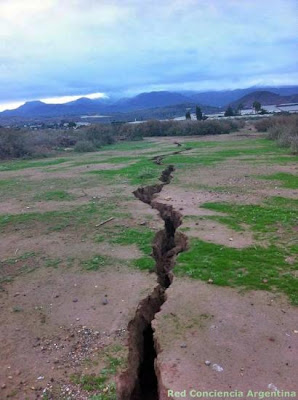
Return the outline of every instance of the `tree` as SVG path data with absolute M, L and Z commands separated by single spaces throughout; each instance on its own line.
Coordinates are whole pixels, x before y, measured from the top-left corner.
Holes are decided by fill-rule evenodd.
M 234 113 L 234 112 L 233 108 L 230 106 L 226 109 L 224 116 L 227 117 L 236 115 Z
M 254 101 L 253 104 L 253 108 L 254 108 L 256 113 L 258 113 L 261 109 L 261 103 L 257 101 Z
M 203 115 L 200 107 L 196 106 L 196 118 L 197 120 L 201 120 L 203 119 Z
M 239 103 L 237 107 L 237 114 L 241 115 L 241 111 L 244 107 L 242 103 Z
M 191 116 L 190 111 L 187 111 L 185 115 L 185 118 L 190 120 L 191 118 Z

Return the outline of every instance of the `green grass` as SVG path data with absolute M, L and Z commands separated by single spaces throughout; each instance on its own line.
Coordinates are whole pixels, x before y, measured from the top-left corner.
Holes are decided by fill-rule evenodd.
M 90 271 L 90 270 L 95 271 L 96 271 L 103 267 L 107 265 L 111 265 L 112 261 L 110 257 L 108 257 L 100 255 L 97 255 L 92 258 L 88 260 L 83 261 L 82 264 L 83 268 Z
M 73 208 L 67 211 L 52 211 L 41 213 L 35 212 L 31 213 L 0 215 L 0 232 L 9 227 L 23 229 L 34 226 L 34 224 L 39 223 L 43 224 L 48 231 L 57 231 L 65 229 L 69 227 L 71 228 L 86 225 L 90 228 L 90 226 L 95 226 L 97 222 L 101 218 L 108 218 L 116 215 L 121 217 L 122 213 L 117 210 L 117 202 L 113 197 L 107 201 L 90 202 L 89 204 Z
M 241 145 L 241 142 L 234 141 L 225 143 L 221 142 L 190 142 L 186 144 L 197 150 L 189 153 L 170 155 L 164 159 L 164 163 L 171 163 L 180 168 L 186 167 L 189 168 L 189 165 L 202 165 L 206 166 L 213 165 L 217 163 L 225 161 L 231 158 L 241 157 L 241 160 L 245 155 L 247 161 L 262 162 L 264 161 L 268 163 L 279 162 L 293 162 L 297 161 L 297 157 L 287 156 L 287 150 L 282 148 L 277 147 L 276 143 L 260 139 L 258 140 L 254 140 L 246 141 L 245 146 Z M 213 150 L 212 147 L 216 147 Z
M 92 174 L 96 174 L 110 183 L 122 183 L 124 179 L 133 185 L 145 185 L 150 184 L 156 182 L 164 166 L 154 164 L 151 160 L 146 158 L 142 158 L 142 159 L 132 164 L 116 170 L 111 170 L 91 171 L 88 173 Z
M 48 268 L 49 267 L 53 268 L 57 268 L 62 261 L 61 259 L 57 258 L 46 258 L 44 261 L 44 266 Z
M 41 193 L 37 194 L 34 198 L 34 200 L 41 201 L 69 201 L 74 199 L 75 197 L 69 193 L 63 190 L 50 190 L 52 191 L 48 191 Z
M 1 179 L 0 182 L 0 188 L 1 190 L 5 190 L 10 187 L 15 185 L 16 184 L 16 180 L 15 179 L 11 179 L 7 180 Z
M 72 167 L 78 166 L 91 165 L 101 164 L 108 163 L 115 164 L 128 162 L 133 160 L 134 158 L 132 155 L 131 157 L 125 156 L 120 157 L 122 156 L 117 157 L 111 156 L 112 157 L 102 159 L 100 160 L 88 160 L 76 161 L 72 163 L 70 167 L 68 167 L 68 169 Z
M 298 269 L 298 265 L 290 265 L 284 260 L 288 256 L 288 252 L 272 245 L 268 247 L 255 246 L 242 249 L 231 248 L 212 243 L 208 243 L 197 239 L 191 239 L 190 250 L 179 255 L 176 267 L 174 271 L 176 275 L 185 276 L 206 281 L 211 278 L 217 285 L 237 287 L 238 286 L 248 289 L 254 289 L 275 290 L 286 293 L 293 303 L 298 305 L 297 279 L 294 278 L 293 272 Z
M 34 252 L 25 252 L 25 253 L 14 256 L 16 257 L 6 259 L 0 261 L 0 284 L 13 281 L 14 278 L 19 275 L 29 273 L 33 271 L 40 266 L 37 258 L 38 254 Z M 8 269 L 5 267 L 9 266 Z M 0 290 L 2 289 L 0 285 Z
M 59 159 L 55 158 L 53 159 L 49 159 L 44 161 L 38 160 L 39 161 L 33 160 L 29 160 L 9 161 L 1 162 L 0 165 L 0 171 L 12 171 L 30 168 L 46 167 L 47 166 L 55 165 L 67 162 L 71 160 L 70 158 L 61 158 Z
M 119 368 L 123 366 L 124 360 L 120 358 L 110 355 L 106 355 L 107 363 L 108 365 L 100 371 L 99 375 L 92 374 L 80 375 L 75 374 L 71 376 L 72 383 L 79 385 L 84 390 L 88 392 L 98 392 L 89 399 L 96 400 L 116 400 L 116 386 L 114 382 L 111 382 L 111 377 L 115 376 Z
M 210 203 L 204 203 L 201 207 L 211 210 L 228 214 L 227 216 L 208 216 L 209 219 L 214 219 L 236 230 L 244 230 L 240 224 L 246 224 L 250 226 L 253 231 L 260 233 L 268 233 L 276 231 L 281 226 L 287 229 L 296 225 L 298 221 L 298 200 L 288 199 L 280 197 L 275 197 L 260 205 L 240 205 L 229 203 L 220 203 L 216 202 Z
M 108 145 L 103 147 L 101 150 L 105 151 L 106 150 L 126 151 L 143 150 L 150 149 L 157 146 L 158 145 L 157 143 L 140 140 L 141 141 L 131 141 L 119 142 L 113 145 Z
M 119 228 L 113 235 L 109 241 L 114 244 L 125 245 L 131 245 L 135 244 L 144 254 L 144 256 L 133 261 L 133 265 L 134 265 L 142 270 L 151 270 L 154 266 L 154 259 L 150 256 L 152 249 L 152 244 L 154 233 L 150 230 L 146 228 L 139 229 L 127 228 L 123 228 L 119 227 Z
M 273 181 L 272 180 L 280 181 L 282 187 L 293 189 L 298 189 L 298 176 L 293 174 L 280 172 L 281 173 L 277 173 L 270 175 L 257 176 L 257 178 L 262 179 Z

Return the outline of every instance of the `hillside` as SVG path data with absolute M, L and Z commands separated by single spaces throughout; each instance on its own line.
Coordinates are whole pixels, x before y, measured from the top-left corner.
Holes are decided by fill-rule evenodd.
M 238 105 L 241 104 L 246 108 L 252 108 L 254 101 L 258 101 L 263 105 L 276 105 L 286 103 L 298 102 L 298 94 L 294 94 L 287 96 L 282 96 L 272 92 L 268 91 L 254 91 L 256 92 L 250 93 L 231 103 L 230 104 L 233 108 L 237 108 Z
M 108 115 L 112 118 L 118 119 L 120 113 L 125 121 L 136 118 L 171 118 L 185 113 L 185 108 L 190 107 L 193 111 L 195 106 L 200 105 L 204 113 L 214 113 L 222 111 L 221 107 L 225 107 L 229 104 L 236 108 L 241 102 L 245 108 L 250 108 L 255 100 L 259 101 L 262 105 L 288 103 L 298 101 L 298 88 L 298 86 L 286 88 L 270 88 L 270 90 L 255 90 L 254 88 L 240 89 L 229 91 L 215 91 L 205 92 L 185 91 L 181 92 L 157 91 L 142 93 L 129 98 L 124 98 L 116 100 L 112 98 L 98 99 L 91 99 L 84 97 L 77 100 L 62 104 L 47 104 L 41 101 L 31 101 L 13 110 L 7 110 L 0 113 L 0 121 L 7 120 L 14 118 L 20 118 L 24 119 L 35 118 L 48 118 L 75 117 L 80 118 L 81 115 L 92 115 L 97 114 L 104 115 Z

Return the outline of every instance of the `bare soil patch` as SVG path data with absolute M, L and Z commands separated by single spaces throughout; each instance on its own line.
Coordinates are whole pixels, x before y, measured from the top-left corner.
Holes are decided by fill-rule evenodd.
M 0 374 L 0 382 L 5 387 L 1 389 L 1 398 L 5 398 L 28 399 L 40 398 L 42 391 L 47 385 L 59 387 L 70 383 L 71 375 L 75 373 L 95 373 L 105 365 L 100 355 L 114 344 L 125 346 L 127 324 L 134 314 L 136 306 L 145 293 L 151 290 L 155 283 L 152 276 L 121 266 L 96 272 L 83 273 L 79 271 L 44 269 L 33 272 L 5 286 L 5 291 L 0 294 L 1 318 L 5 323 L 0 326 L 1 345 L 0 356 L 2 363 Z M 60 392 L 56 399 L 63 398 Z M 78 399 L 89 398 L 78 395 Z M 107 298 L 107 304 L 102 303 Z M 86 341 L 86 335 L 91 338 Z
M 230 391 L 234 390 L 243 391 L 245 399 L 248 390 L 259 391 L 268 391 L 271 383 L 280 390 L 297 391 L 296 372 L 298 367 L 297 336 L 297 310 L 289 305 L 284 297 L 260 291 L 256 292 L 238 293 L 236 290 L 218 287 L 185 279 L 176 279 L 167 293 L 168 298 L 154 322 L 156 340 L 160 349 L 158 357 L 158 366 L 163 388 L 159 399 L 168 400 L 167 389 L 181 391 L 185 389 L 188 394 L 185 398 L 191 399 L 189 392 L 192 388 L 198 391 L 208 391 L 215 390 Z M 216 364 L 224 369 L 219 373 L 211 367 Z M 206 361 L 210 361 L 210 365 L 205 365 Z

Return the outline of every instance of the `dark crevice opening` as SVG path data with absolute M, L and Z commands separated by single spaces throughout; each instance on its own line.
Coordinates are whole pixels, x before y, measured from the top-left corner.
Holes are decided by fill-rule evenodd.
M 157 353 L 154 341 L 153 329 L 151 324 L 154 319 L 156 314 L 160 311 L 162 304 L 166 301 L 165 290 L 171 286 L 173 279 L 172 269 L 174 268 L 176 256 L 181 252 L 187 250 L 187 236 L 180 232 L 176 232 L 177 228 L 182 224 L 182 215 L 170 205 L 154 201 L 154 196 L 162 191 L 163 187 L 171 182 L 172 178 L 172 173 L 175 169 L 173 165 L 169 165 L 162 172 L 160 178 L 161 184 L 151 185 L 139 188 L 132 193 L 141 201 L 147 204 L 158 211 L 161 218 L 164 222 L 164 229 L 156 233 L 152 246 L 152 255 L 155 260 L 155 269 L 158 285 L 151 294 L 140 302 L 134 319 L 130 321 L 128 328 L 129 332 L 129 346 L 128 367 L 122 374 L 117 382 L 118 394 L 117 400 L 158 400 L 162 388 L 159 381 L 159 369 L 156 363 Z M 152 160 L 160 165 L 165 155 L 161 155 Z
M 154 344 L 153 333 L 152 325 L 148 325 L 143 333 L 143 359 L 140 365 L 138 373 L 138 385 L 135 389 L 132 395 L 131 400 L 158 400 L 158 383 L 156 373 L 155 374 L 154 362 L 157 356 Z

